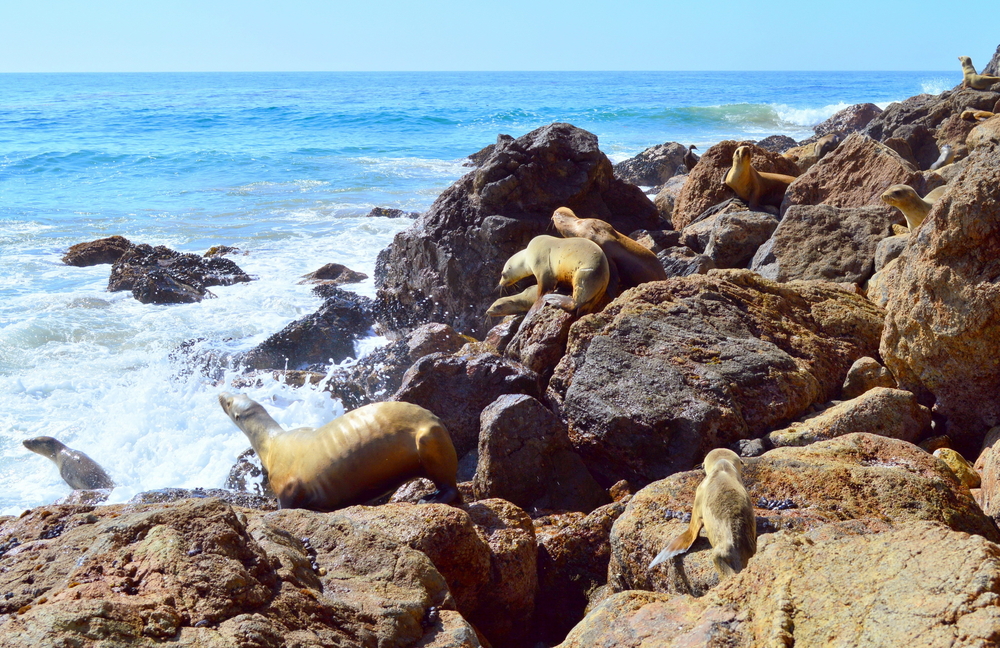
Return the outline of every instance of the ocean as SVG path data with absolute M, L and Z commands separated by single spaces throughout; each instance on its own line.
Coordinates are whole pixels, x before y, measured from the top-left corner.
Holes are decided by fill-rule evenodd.
M 22 439 L 50 435 L 96 459 L 118 483 L 110 502 L 126 501 L 138 492 L 168 487 L 221 488 L 235 459 L 249 444 L 218 406 L 217 396 L 234 376 L 219 384 L 187 370 L 170 353 L 183 341 L 198 338 L 229 352 L 249 349 L 291 321 L 313 312 L 322 302 L 298 278 L 332 261 L 373 276 L 376 255 L 412 220 L 365 217 L 376 206 L 420 212 L 466 171 L 464 159 L 505 133 L 516 137 L 554 121 L 568 122 L 597 134 L 602 150 L 616 163 L 664 141 L 695 144 L 702 150 L 723 139 L 760 139 L 773 133 L 808 138 L 812 126 L 852 103 L 872 102 L 882 106 L 921 93 L 940 93 L 962 81 L 959 72 L 702 72 L 624 73 L 356 73 L 0 74 L 0 516 L 52 502 L 70 492 L 52 463 L 22 447 Z M 210 289 L 217 297 L 194 305 L 141 305 L 128 294 L 106 292 L 110 266 L 69 267 L 59 260 L 70 245 L 116 234 L 141 242 L 200 254 L 217 244 L 239 247 L 235 262 L 257 279 L 251 283 Z M 341 404 L 315 388 L 296 389 L 267 378 L 260 387 L 243 389 L 287 427 L 318 425 L 343 412 Z M 373 334 L 356 345 L 359 356 L 386 342 Z M 372 279 L 346 288 L 374 297 Z

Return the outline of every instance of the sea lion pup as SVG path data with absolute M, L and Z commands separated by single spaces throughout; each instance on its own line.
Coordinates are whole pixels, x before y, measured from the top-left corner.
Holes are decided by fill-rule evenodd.
M 727 449 L 721 448 L 710 451 L 704 461 L 706 476 L 697 488 L 689 526 L 685 532 L 675 538 L 650 563 L 649 568 L 687 551 L 698 537 L 700 529 L 704 525 L 712 548 L 712 562 L 722 578 L 740 572 L 756 551 L 756 520 L 752 503 L 742 480 L 743 463 L 736 453 Z
M 493 302 L 486 312 L 487 316 L 495 317 L 516 314 L 527 313 L 537 301 L 538 295 L 538 285 L 533 285 L 516 295 L 500 298 Z
M 101 466 L 84 453 L 70 448 L 51 436 L 42 436 L 22 441 L 23 445 L 28 449 L 53 461 L 58 467 L 62 478 L 71 488 L 89 490 L 114 488 L 114 482 Z
M 955 154 L 952 146 L 947 144 L 946 144 L 941 147 L 939 157 L 928 169 L 934 171 L 954 162 Z
M 632 239 L 616 230 L 607 222 L 594 218 L 580 218 L 568 207 L 560 207 L 555 210 L 551 218 L 554 227 L 561 235 L 568 238 L 577 237 L 588 239 L 599 245 L 610 263 L 614 265 L 617 271 L 620 289 L 630 288 L 647 282 L 667 279 L 666 272 L 655 254 Z
M 983 110 L 973 110 L 969 109 L 962 112 L 960 116 L 961 119 L 971 121 L 983 121 L 993 117 L 995 113 Z
M 731 188 L 742 200 L 746 202 L 751 210 L 755 210 L 762 204 L 780 206 L 782 200 L 787 187 L 796 178 L 783 174 L 769 173 L 756 171 L 751 164 L 751 152 L 748 146 L 740 146 L 734 151 L 732 166 L 725 176 L 725 184 Z
M 897 184 L 889 187 L 881 196 L 882 201 L 889 205 L 896 207 L 903 215 L 907 223 L 908 228 L 912 231 L 921 224 L 935 203 L 945 191 L 946 186 L 939 187 L 928 193 L 925 198 L 920 198 L 914 189 L 904 184 Z
M 262 406 L 245 395 L 222 392 L 218 398 L 224 411 L 249 439 L 268 474 L 269 482 L 282 508 L 303 508 L 318 511 L 329 511 L 355 504 L 362 504 L 391 491 L 413 477 L 428 477 L 439 490 L 421 502 L 462 503 L 456 484 L 457 457 L 450 435 L 441 422 L 433 413 L 419 406 L 403 402 L 380 402 L 353 410 L 318 428 L 304 427 L 286 431 L 270 416 Z
M 538 287 L 538 299 L 544 299 L 568 311 L 575 311 L 579 314 L 589 313 L 597 309 L 605 295 L 610 278 L 610 270 L 608 261 L 600 246 L 589 240 L 582 238 L 563 239 L 545 235 L 534 237 L 525 249 L 518 252 L 509 258 L 502 271 L 499 287 L 509 286 L 533 274 Z M 572 297 L 550 294 L 560 283 L 572 286 Z
M 830 133 L 820 138 L 813 143 L 795 147 L 787 150 L 781 154 L 783 157 L 795 163 L 801 174 L 809 169 L 825 155 L 836 148 L 842 139 L 842 136 L 838 133 Z
M 958 56 L 961 63 L 963 72 L 963 86 L 979 90 L 984 90 L 988 89 L 994 84 L 1000 82 L 1000 77 L 990 76 L 977 74 L 970 57 L 966 56 Z
M 700 157 L 692 152 L 698 148 L 694 145 L 690 145 L 687 151 L 683 157 L 683 163 L 687 168 L 689 173 L 699 161 Z

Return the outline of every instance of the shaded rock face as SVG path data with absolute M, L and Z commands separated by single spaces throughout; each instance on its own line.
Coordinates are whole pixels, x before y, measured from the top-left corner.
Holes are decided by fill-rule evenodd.
M 902 252 L 909 240 L 909 234 L 902 234 L 887 237 L 878 242 L 875 253 L 874 268 L 876 272 L 882 269 L 890 262 L 898 257 Z
M 735 648 L 769 646 L 904 646 L 922 648 L 953 645 L 986 646 L 994 644 L 1000 613 L 995 601 L 1000 589 L 1000 550 L 993 543 L 928 522 L 908 522 L 887 533 L 861 536 L 836 526 L 803 534 L 781 532 L 763 546 L 747 568 L 702 598 L 632 590 L 618 593 L 599 604 L 568 636 L 560 648 L 661 646 L 665 647 L 724 646 Z
M 391 400 L 410 402 L 421 406 L 435 413 L 442 421 L 449 432 L 459 458 L 477 447 L 480 429 L 480 415 L 484 408 L 503 394 L 523 394 L 539 398 L 542 391 L 537 374 L 510 360 L 491 353 L 475 353 L 467 355 L 453 355 L 434 353 L 423 357 L 411 366 L 404 375 L 402 384 Z
M 498 145 L 509 144 L 515 140 L 512 136 L 505 134 L 499 134 L 496 143 L 488 145 L 479 151 L 468 156 L 468 160 L 463 166 L 480 167 L 493 153 L 496 149 Z
M 758 555 L 750 559 L 748 569 L 752 570 L 771 533 L 781 529 L 797 531 L 817 530 L 836 521 L 857 533 L 878 533 L 909 521 L 929 521 L 994 541 L 1000 537 L 994 522 L 981 511 L 970 493 L 941 461 L 910 443 L 869 434 L 856 433 L 798 448 L 780 447 L 754 459 L 744 459 L 744 482 L 756 509 L 758 528 Z M 705 476 L 703 470 L 679 473 L 636 492 L 612 529 L 609 583 L 614 590 L 647 589 L 700 596 L 719 582 L 710 560 L 711 546 L 704 534 L 684 555 L 649 571 L 648 565 L 660 550 L 687 528 L 687 522 L 677 518 L 691 511 L 695 489 Z
M 924 190 L 924 178 L 915 167 L 903 159 L 893 150 L 871 138 L 855 133 L 790 184 L 784 198 L 781 209 L 783 215 L 792 205 L 815 205 L 824 204 L 836 207 L 860 207 L 868 205 L 884 206 L 879 198 L 885 189 L 894 184 L 907 184 L 923 196 Z
M 110 237 L 72 245 L 62 259 L 64 264 L 79 267 L 85 267 L 94 265 L 114 263 L 133 247 L 132 243 L 124 237 L 118 235 Z
M 637 487 L 695 465 L 710 449 L 760 435 L 802 415 L 814 402 L 825 402 L 838 395 L 847 370 L 858 357 L 873 355 L 881 330 L 882 311 L 856 293 L 822 282 L 771 283 L 748 271 L 713 271 L 708 274 L 645 284 L 625 292 L 601 313 L 581 318 L 571 329 L 566 356 L 560 361 L 549 384 L 548 397 L 569 424 L 570 439 L 600 484 L 608 486 L 624 478 Z
M 738 268 L 745 267 L 762 243 L 768 240 L 779 224 L 778 218 L 768 212 L 747 212 L 725 213 L 715 220 L 708 242 L 704 250 L 705 255 L 712 259 L 716 268 Z
M 874 119 L 884 111 L 873 103 L 864 103 L 850 106 L 836 113 L 813 129 L 817 136 L 821 137 L 831 133 L 851 133 L 860 131 L 864 128 Z
M 661 221 L 665 223 L 670 223 L 672 228 L 672 214 L 675 203 L 689 175 L 686 174 L 673 177 L 666 181 L 656 195 L 653 201 L 659 212 Z
M 478 462 L 473 488 L 478 499 L 497 497 L 505 499 L 526 510 L 544 509 L 588 512 L 609 502 L 608 495 L 594 480 L 569 442 L 565 425 L 536 399 L 525 395 L 506 395 L 500 397 L 482 411 L 478 452 Z
M 313 365 L 328 366 L 331 362 L 338 363 L 349 357 L 354 357 L 354 341 L 366 333 L 372 326 L 371 299 L 339 289 L 326 287 L 333 291 L 318 311 L 304 318 L 294 321 L 256 347 L 237 358 L 237 362 L 249 369 L 299 369 Z
M 252 280 L 232 260 L 221 257 L 203 257 L 193 254 L 183 254 L 162 246 L 152 247 L 144 243 L 130 248 L 113 264 L 108 286 L 110 292 L 129 290 L 139 302 L 149 304 L 194 303 L 212 295 L 207 289 L 212 286 L 224 286 Z
M 636 186 L 614 179 L 611 163 L 598 148 L 596 136 L 570 125 L 557 123 L 533 131 L 516 140 L 500 142 L 481 167 L 452 185 L 411 228 L 397 234 L 391 246 L 380 255 L 375 274 L 378 288 L 376 319 L 393 331 L 431 320 L 454 326 L 457 330 L 479 337 L 486 332 L 487 322 L 484 313 L 494 299 L 503 263 L 536 236 L 546 232 L 553 210 L 566 205 L 581 217 L 599 217 L 621 232 L 658 228 L 659 218 L 655 205 Z
M 748 146 L 751 151 L 752 166 L 759 172 L 767 172 L 798 176 L 800 172 L 794 162 L 749 142 L 723 141 L 707 150 L 690 174 L 674 204 L 672 212 L 672 221 L 675 229 L 682 230 L 707 209 L 734 196 L 733 191 L 724 184 L 725 175 L 731 169 L 733 153 L 740 146 Z
M 816 279 L 828 281 L 862 283 L 874 274 L 876 249 L 881 241 L 892 234 L 892 224 L 903 220 L 897 210 L 883 206 L 840 208 L 824 205 L 794 205 L 787 210 L 770 239 L 757 250 L 749 267 L 766 278 L 777 281 L 804 280 Z
M 967 456 L 976 456 L 987 430 L 1000 423 L 1000 399 L 995 398 L 1000 380 L 1000 357 L 996 352 L 1000 324 L 1000 185 L 996 181 L 1000 160 L 1000 142 L 987 142 L 972 151 L 965 169 L 936 204 L 895 263 L 898 268 L 894 284 L 889 287 L 886 322 L 880 354 L 902 388 L 916 392 L 924 404 L 934 404 L 934 412 L 947 420 L 946 429 L 957 450 Z
M 648 148 L 634 157 L 615 164 L 613 168 L 615 177 L 635 185 L 650 186 L 661 185 L 674 176 L 680 166 L 684 164 L 683 159 L 688 150 L 686 146 L 675 142 L 669 142 Z

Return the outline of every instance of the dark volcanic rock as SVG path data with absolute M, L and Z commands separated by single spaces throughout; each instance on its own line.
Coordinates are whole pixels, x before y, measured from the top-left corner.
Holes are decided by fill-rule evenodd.
M 326 366 L 332 362 L 337 363 L 355 355 L 353 343 L 372 327 L 371 299 L 330 286 L 325 286 L 327 290 L 337 291 L 329 296 L 317 312 L 291 323 L 256 347 L 238 358 L 237 362 L 249 369 L 298 369 L 315 364 Z
M 78 267 L 85 267 L 94 265 L 114 263 L 133 247 L 132 243 L 124 237 L 118 235 L 110 237 L 72 245 L 62 259 L 65 264 Z
M 303 276 L 299 283 L 319 283 L 329 285 L 338 285 L 356 283 L 363 281 L 369 277 L 366 274 L 352 270 L 341 264 L 335 263 L 329 263 L 315 271 Z
M 162 246 L 152 247 L 143 243 L 131 248 L 113 264 L 107 290 L 112 291 L 131 290 L 135 298 L 142 303 L 189 303 L 196 302 L 210 295 L 207 288 L 213 286 L 224 286 L 252 280 L 232 261 L 222 257 L 203 257 L 193 254 L 183 254 Z
M 515 140 L 512 136 L 505 134 L 499 134 L 496 143 L 488 145 L 479 151 L 468 156 L 468 160 L 463 166 L 480 167 L 494 152 L 498 145 L 507 144 Z
M 533 238 L 547 230 L 552 212 L 561 205 L 572 208 L 578 216 L 601 218 L 623 233 L 641 229 L 658 229 L 659 215 L 654 205 L 637 187 L 614 178 L 610 161 L 598 148 L 596 136 L 570 125 L 558 123 L 543 127 L 512 141 L 500 142 L 481 168 L 465 176 L 444 192 L 411 228 L 397 234 L 391 246 L 379 256 L 375 277 L 379 290 L 375 317 L 391 330 L 404 329 L 429 320 L 450 324 L 460 331 L 480 337 L 487 329 L 485 310 L 496 298 L 496 287 L 504 262 Z
M 779 224 L 778 218 L 770 213 L 746 211 L 725 213 L 716 218 L 703 253 L 712 259 L 716 268 L 741 268 L 746 266 L 760 246 L 769 239 Z
M 420 215 L 416 212 L 405 212 L 404 210 L 393 208 L 375 207 L 364 216 L 366 217 L 401 218 L 399 217 L 416 218 Z
M 782 153 L 787 150 L 798 145 L 796 141 L 790 137 L 783 135 L 772 135 L 757 142 L 756 145 L 767 150 L 777 153 Z
M 649 186 L 661 185 L 674 176 L 680 166 L 684 164 L 683 159 L 688 150 L 686 146 L 675 142 L 670 142 L 645 149 L 634 157 L 615 164 L 614 169 L 615 176 L 622 180 L 636 185 Z
M 820 137 L 832 133 L 843 133 L 848 134 L 862 130 L 875 118 L 884 111 L 873 103 L 864 103 L 850 106 L 836 113 L 825 121 L 814 127 L 814 132 Z
M 881 332 L 883 312 L 855 292 L 827 282 L 772 283 L 747 270 L 718 270 L 702 275 L 652 282 L 627 291 L 600 313 L 583 317 L 572 327 L 566 353 L 549 383 L 548 396 L 568 422 L 571 442 L 604 487 L 624 478 L 638 487 L 695 465 L 710 449 L 762 434 L 802 415 L 810 406 L 836 398 L 850 365 L 859 357 L 873 355 Z

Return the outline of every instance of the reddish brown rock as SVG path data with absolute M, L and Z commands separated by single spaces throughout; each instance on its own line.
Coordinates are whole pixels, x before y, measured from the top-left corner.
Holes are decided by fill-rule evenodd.
M 354 271 L 341 264 L 335 263 L 330 263 L 325 265 L 313 272 L 304 275 L 299 283 L 311 283 L 327 285 L 341 285 L 345 284 L 358 283 L 368 278 L 366 274 Z
M 575 319 L 573 315 L 558 307 L 550 304 L 545 304 L 526 315 L 516 333 L 505 348 L 504 355 L 519 362 L 539 375 L 545 383 L 564 354 L 570 327 Z
M 843 133 L 848 134 L 862 130 L 876 117 L 882 113 L 882 109 L 871 103 L 864 103 L 850 106 L 836 113 L 813 129 L 817 136 L 823 136 L 832 133 Z
M 895 388 L 897 384 L 891 373 L 875 359 L 870 357 L 858 358 L 849 370 L 841 391 L 841 398 L 845 400 L 855 398 L 876 387 Z
M 126 237 L 116 235 L 110 237 L 72 245 L 62 259 L 63 263 L 73 266 L 82 267 L 103 264 L 112 264 L 134 246 Z
M 723 183 L 725 175 L 732 166 L 732 155 L 739 146 L 749 146 L 752 153 L 751 161 L 754 169 L 760 172 L 776 173 L 797 176 L 799 172 L 797 166 L 791 161 L 778 154 L 759 147 L 749 142 L 723 141 L 707 150 L 695 168 L 689 175 L 674 205 L 671 219 L 675 229 L 682 230 L 707 209 L 734 196 L 732 190 Z

